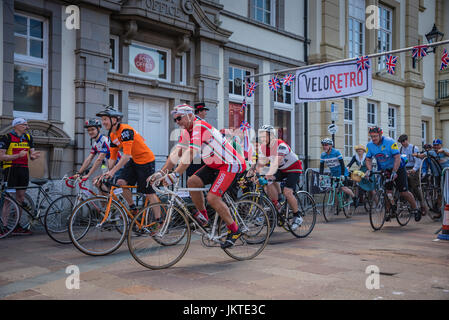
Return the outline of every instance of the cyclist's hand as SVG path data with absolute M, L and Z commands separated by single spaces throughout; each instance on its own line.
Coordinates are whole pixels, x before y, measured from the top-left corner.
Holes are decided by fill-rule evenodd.
M 391 181 L 394 181 L 398 176 L 396 172 L 392 172 L 390 178 Z
M 163 173 L 160 171 L 157 172 L 153 174 L 149 177 L 147 178 L 147 182 L 152 183 L 153 183 L 157 180 L 161 179 L 163 177 Z
M 110 179 L 112 178 L 114 174 L 110 171 L 107 171 L 107 172 L 103 174 L 102 179 L 107 179 L 105 180 Z
M 164 186 L 168 186 L 173 185 L 176 181 L 177 183 L 178 178 L 174 172 L 171 173 L 167 175 L 166 175 L 163 181 Z
M 84 181 L 87 181 L 89 179 L 89 175 L 86 175 L 82 177 L 83 182 Z
M 25 157 L 28 153 L 29 152 L 25 150 L 21 150 L 19 153 L 19 157 L 18 155 L 19 158 Z

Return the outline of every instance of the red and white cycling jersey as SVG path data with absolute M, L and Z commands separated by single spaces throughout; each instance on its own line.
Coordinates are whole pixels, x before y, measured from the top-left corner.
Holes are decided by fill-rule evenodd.
M 214 169 L 235 173 L 240 173 L 246 170 L 246 166 L 244 158 L 238 153 L 218 130 L 205 121 L 199 119 L 193 122 L 193 125 L 191 133 L 185 129 L 182 131 L 178 145 L 184 148 L 188 147 L 198 151 L 200 151 L 202 159 L 206 165 Z
M 284 157 L 279 164 L 279 170 L 286 173 L 295 172 L 302 173 L 302 163 L 299 159 L 297 155 L 291 150 L 290 146 L 281 139 L 277 139 L 268 150 L 266 145 L 261 145 L 259 148 L 259 154 L 269 158 L 271 163 L 274 161 L 274 156 L 279 156 Z

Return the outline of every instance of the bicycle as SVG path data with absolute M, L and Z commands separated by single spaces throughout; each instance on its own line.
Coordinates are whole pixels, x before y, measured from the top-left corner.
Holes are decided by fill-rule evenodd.
M 38 223 L 44 227 L 44 213 L 47 209 L 53 200 L 49 192 L 49 188 L 44 188 L 44 185 L 49 181 L 46 179 L 31 179 L 30 182 L 36 186 L 18 187 L 8 190 L 6 181 L 1 181 L 0 192 L 0 207 L 2 211 L 0 222 L 0 238 L 4 238 L 13 232 L 15 228 L 19 225 L 24 229 L 33 229 Z M 26 192 L 24 200 L 20 205 L 12 194 L 16 192 L 16 189 L 38 189 L 36 204 Z M 22 214 L 24 211 L 26 215 Z
M 83 201 L 93 196 L 98 196 L 95 192 L 83 185 L 86 180 L 79 177 L 75 179 L 74 177 L 67 177 L 67 175 L 62 178 L 68 188 L 74 189 L 77 183 L 79 188 L 76 195 L 70 194 L 61 196 L 55 199 L 50 205 L 46 211 L 44 218 L 44 223 L 45 229 L 50 238 L 59 243 L 64 244 L 68 244 L 72 243 L 69 236 L 68 229 L 68 225 L 70 217 L 74 208 Z M 73 180 L 73 185 L 69 182 Z
M 380 230 L 383 226 L 385 222 L 395 218 L 400 226 L 404 226 L 407 225 L 411 218 L 411 208 L 407 201 L 404 200 L 400 195 L 399 191 L 393 185 L 393 193 L 386 193 L 385 185 L 391 181 L 388 174 L 383 171 L 376 171 L 371 174 L 373 177 L 377 175 L 380 177 L 372 179 L 376 185 L 374 193 L 370 198 L 370 204 L 369 217 L 371 226 L 375 232 L 376 231 Z M 388 209 L 386 205 L 387 201 L 389 202 Z
M 325 193 L 323 199 L 323 206 L 322 204 L 323 215 L 326 222 L 330 222 L 334 220 L 339 214 L 342 210 L 344 215 L 347 218 L 351 218 L 355 210 L 355 207 L 353 201 L 349 195 L 345 193 L 341 188 L 344 187 L 343 180 L 338 177 L 333 177 L 321 175 L 320 179 L 326 180 L 327 179 L 331 179 L 325 184 L 330 185 L 329 189 Z
M 154 270 L 168 268 L 179 262 L 188 250 L 192 237 L 191 224 L 195 229 L 195 233 L 201 237 L 201 244 L 208 248 L 221 246 L 222 241 L 227 235 L 227 226 L 217 213 L 213 219 L 213 223 L 210 229 L 199 224 L 193 216 L 179 192 L 199 191 L 206 192 L 208 188 L 178 188 L 179 181 L 173 187 L 173 191 L 167 188 L 159 189 L 156 181 L 153 185 L 153 189 L 159 193 L 168 196 L 167 202 L 153 203 L 141 210 L 131 222 L 128 234 L 128 247 L 131 254 L 138 263 L 147 268 Z M 231 248 L 222 249 L 227 255 L 236 260 L 246 260 L 253 259 L 261 253 L 267 244 L 269 237 L 270 224 L 267 215 L 259 205 L 249 200 L 240 200 L 235 202 L 227 192 L 223 195 L 223 199 L 229 208 L 232 216 L 240 228 L 242 235 Z M 158 222 L 155 218 L 155 209 L 164 213 L 162 221 Z
M 102 183 L 104 183 L 111 187 L 108 196 L 97 196 L 89 198 L 81 202 L 73 211 L 69 221 L 68 228 L 70 239 L 77 249 L 87 255 L 98 256 L 106 255 L 114 252 L 121 246 L 125 239 L 130 221 L 135 217 L 127 205 L 127 203 L 122 194 L 124 189 L 133 189 L 137 186 L 118 186 L 107 180 Z M 145 199 L 145 206 L 147 206 L 148 199 Z
M 419 171 L 419 184 L 423 199 L 426 202 L 429 209 L 428 212 L 429 217 L 433 220 L 438 220 L 441 216 L 442 193 L 441 186 L 442 172 L 442 168 L 438 161 L 439 160 L 427 151 L 419 152 L 422 154 L 426 154 L 426 156 L 422 161 Z
M 265 192 L 264 186 L 268 184 L 267 180 L 258 175 L 253 189 L 246 192 L 238 199 L 243 200 L 248 199 L 255 202 L 263 207 L 269 219 L 271 227 L 270 232 L 270 236 L 274 231 L 275 227 L 279 226 L 290 232 L 297 238 L 305 238 L 311 233 L 315 225 L 317 212 L 315 201 L 311 195 L 306 191 L 301 190 L 294 192 L 294 194 L 297 200 L 300 215 L 303 220 L 300 226 L 296 229 L 292 228 L 294 220 L 293 213 L 288 204 L 285 198 L 279 202 L 280 204 L 280 209 L 276 208 Z M 281 181 L 281 190 L 283 190 L 285 181 Z

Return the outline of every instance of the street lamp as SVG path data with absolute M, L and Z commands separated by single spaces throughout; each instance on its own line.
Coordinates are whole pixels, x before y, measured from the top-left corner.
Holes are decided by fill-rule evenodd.
M 434 24 L 432 30 L 428 33 L 425 35 L 428 42 L 430 44 L 441 41 L 443 39 L 444 35 L 445 34 L 441 32 L 437 29 L 436 24 Z M 435 46 L 431 52 L 435 53 L 436 52 L 436 48 Z

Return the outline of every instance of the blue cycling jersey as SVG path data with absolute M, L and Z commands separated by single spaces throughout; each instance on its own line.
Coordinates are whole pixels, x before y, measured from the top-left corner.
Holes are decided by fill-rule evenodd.
M 372 159 L 373 157 L 376 159 L 377 165 L 379 170 L 393 169 L 394 163 L 395 155 L 401 155 L 397 143 L 393 139 L 386 137 L 382 137 L 382 141 L 381 141 L 380 145 L 375 145 L 372 141 L 367 144 L 367 153 L 366 157 Z M 401 157 L 401 161 L 400 168 L 405 167 L 405 162 Z
M 341 174 L 341 167 L 340 160 L 343 160 L 343 157 L 340 151 L 336 149 L 332 148 L 333 149 L 329 152 L 331 153 L 324 152 L 321 154 L 321 158 L 320 162 L 323 163 L 327 164 L 331 172 L 331 175 L 335 177 L 339 177 Z M 349 175 L 349 171 L 345 166 L 345 171 L 344 175 L 347 176 Z

